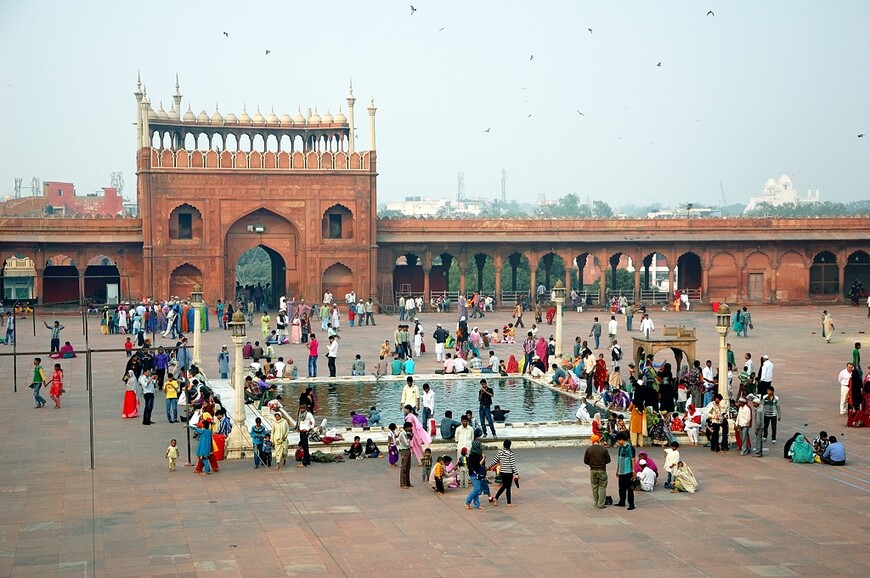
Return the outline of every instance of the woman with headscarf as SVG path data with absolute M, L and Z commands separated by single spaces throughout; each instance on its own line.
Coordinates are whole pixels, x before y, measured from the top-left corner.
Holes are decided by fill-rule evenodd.
M 646 460 L 646 466 L 653 470 L 658 477 L 659 472 L 656 464 L 648 454 L 646 451 L 637 451 L 637 459 L 635 467 L 635 471 L 638 473 L 644 468 L 639 464 L 640 459 Z
M 219 468 L 214 453 L 212 426 L 213 422 L 211 414 L 203 411 L 201 421 L 201 427 L 197 425 L 188 425 L 187 427 L 198 434 L 198 443 L 196 451 L 196 455 L 198 459 L 194 472 L 208 475 L 211 471 L 218 472 Z
M 126 390 L 122 410 L 122 418 L 134 418 L 138 416 L 138 410 L 139 404 L 138 397 L 136 393 L 136 385 L 138 381 L 133 370 L 130 368 L 125 376 L 124 381 L 126 385 Z
M 698 485 L 695 477 L 691 469 L 683 461 L 679 461 L 674 469 L 671 493 L 685 492 L 694 493 L 697 489 Z
M 598 392 L 602 392 L 606 388 L 608 381 L 608 367 L 603 354 L 600 353 L 595 363 L 594 378 L 593 376 L 594 386 Z
M 511 354 L 508 359 L 506 369 L 507 374 L 514 374 L 519 373 L 519 365 L 515 356 Z
M 659 410 L 671 413 L 675 410 L 676 391 L 672 367 L 670 363 L 665 363 L 658 373 L 660 381 L 659 392 Z
M 297 344 L 301 343 L 302 331 L 302 324 L 301 320 L 298 315 L 294 315 L 291 323 L 290 340 L 291 344 Z
M 606 432 L 606 426 L 603 422 L 600 412 L 596 412 L 592 418 L 591 424 L 592 430 L 592 436 L 597 435 L 603 437 Z
M 790 454 L 793 463 L 814 463 L 814 458 L 815 454 L 811 443 L 802 435 L 798 435 L 792 444 Z
M 418 464 L 422 464 L 422 459 L 424 446 L 428 446 L 431 442 L 431 437 L 421 424 L 417 416 L 413 413 L 411 405 L 405 405 L 403 409 L 405 415 L 403 421 L 412 423 L 412 430 L 413 436 L 411 440 L 411 452 L 416 457 Z
M 699 442 L 699 431 L 701 426 L 702 416 L 700 410 L 698 410 L 694 404 L 690 403 L 687 407 L 687 410 L 683 419 L 686 432 L 691 442 L 690 446 L 697 446 Z
M 540 337 L 537 342 L 535 347 L 535 351 L 536 355 L 540 358 L 543 363 L 545 367 L 549 367 L 548 360 L 548 346 L 547 342 L 544 337 Z

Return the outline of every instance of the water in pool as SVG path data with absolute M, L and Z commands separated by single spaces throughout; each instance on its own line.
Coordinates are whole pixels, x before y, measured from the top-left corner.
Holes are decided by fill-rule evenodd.
M 386 426 L 391 422 L 402 423 L 402 413 L 400 409 L 401 391 L 406 385 L 405 380 L 357 383 L 321 383 L 316 386 L 318 403 L 317 414 L 318 419 L 326 418 L 331 426 L 350 426 L 350 411 L 368 415 L 371 407 L 376 405 L 382 416 L 381 425 Z M 539 422 L 565 420 L 573 420 L 579 405 L 579 401 L 523 379 L 513 378 L 486 377 L 494 392 L 493 404 L 509 411 L 506 422 Z M 480 378 L 470 378 L 466 380 L 434 380 L 414 379 L 422 394 L 423 383 L 428 383 L 435 394 L 435 418 L 440 422 L 446 410 L 452 410 L 455 420 L 467 410 L 472 410 L 476 420 L 478 413 L 478 395 Z M 293 409 L 300 395 L 311 383 L 304 381 L 283 383 L 284 405 Z

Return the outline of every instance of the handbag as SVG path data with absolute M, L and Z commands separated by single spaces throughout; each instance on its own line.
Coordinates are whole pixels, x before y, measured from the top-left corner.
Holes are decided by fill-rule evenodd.
M 178 405 L 187 406 L 188 404 L 188 398 L 186 390 L 183 390 L 180 395 L 178 399 Z

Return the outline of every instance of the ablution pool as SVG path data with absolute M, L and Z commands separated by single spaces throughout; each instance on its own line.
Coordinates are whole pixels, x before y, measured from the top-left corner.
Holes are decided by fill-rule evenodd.
M 510 412 L 507 416 L 506 422 L 540 422 L 574 420 L 580 401 L 523 378 L 498 376 L 492 373 L 463 379 L 425 379 L 421 376 L 414 376 L 416 384 L 422 393 L 424 383 L 428 383 L 435 394 L 435 418 L 439 423 L 447 410 L 451 410 L 456 420 L 469 409 L 478 420 L 478 395 L 480 379 L 485 378 L 494 392 L 493 403 Z M 315 383 L 305 380 L 277 383 L 285 406 L 294 416 L 299 395 L 309 386 L 314 387 L 317 393 L 317 420 L 327 418 L 329 426 L 350 426 L 350 411 L 368 415 L 373 405 L 381 412 L 381 425 L 385 427 L 392 422 L 399 424 L 404 420 L 400 407 L 402 391 L 407 382 L 403 379 L 357 382 Z

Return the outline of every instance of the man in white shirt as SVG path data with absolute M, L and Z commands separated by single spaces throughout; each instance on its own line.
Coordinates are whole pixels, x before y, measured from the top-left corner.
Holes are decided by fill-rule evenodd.
M 332 335 L 330 334 L 327 349 L 327 353 L 329 373 L 329 377 L 336 377 L 336 365 L 338 350 L 338 340 Z
M 470 424 L 467 416 L 463 415 L 461 418 L 461 425 L 455 431 L 455 437 L 457 444 L 457 463 L 458 465 L 461 455 L 462 449 L 464 448 L 469 451 L 474 438 L 474 431 Z
M 848 411 L 848 400 L 851 377 L 854 367 L 851 362 L 846 364 L 846 367 L 839 373 L 838 380 L 841 386 L 840 397 L 840 415 L 846 415 Z
M 647 464 L 646 459 L 641 459 L 638 463 L 643 469 L 636 475 L 640 483 L 640 491 L 652 492 L 656 481 L 656 474 Z
M 616 340 L 617 334 L 618 324 L 616 320 L 615 315 L 612 315 L 610 320 L 608 323 L 608 335 L 611 345 Z
M 301 464 L 298 464 L 297 467 L 307 467 L 310 463 L 309 442 L 309 434 L 315 427 L 315 419 L 305 405 L 301 405 L 299 409 L 300 417 L 298 423 L 300 446 L 303 450 L 303 458 Z
M 423 384 L 422 407 L 421 422 L 424 428 L 428 430 L 429 426 L 429 420 L 434 416 L 435 408 L 435 396 L 434 391 L 432 391 L 428 383 Z
M 750 437 L 750 433 L 753 422 L 753 414 L 752 409 L 747 403 L 746 398 L 741 397 L 738 401 L 738 409 L 736 421 L 736 427 L 738 431 L 739 441 L 741 445 L 741 455 L 749 455 L 751 450 Z
M 770 360 L 768 355 L 763 355 L 761 359 L 761 365 L 759 369 L 758 380 L 759 383 L 758 392 L 765 392 L 768 386 L 772 386 L 774 366 Z
M 323 303 L 327 305 L 327 306 L 331 304 L 333 296 L 330 291 L 327 290 L 324 294 L 323 299 Z
M 408 298 L 405 303 L 405 308 L 406 312 L 405 315 L 406 319 L 414 319 L 414 312 L 416 307 L 416 303 L 414 298 Z
M 286 364 L 283 357 L 279 357 L 277 361 L 274 364 L 275 371 L 275 375 L 279 378 L 284 377 L 284 371 Z
M 414 379 L 412 376 L 408 376 L 406 382 L 406 386 L 402 391 L 402 395 L 400 405 L 400 410 L 409 405 L 416 410 L 420 410 L 420 392 L 418 387 L 414 383 Z
M 454 361 L 451 354 L 447 353 L 444 361 L 443 370 L 443 374 L 450 374 L 455 373 L 455 368 Z
M 751 357 L 751 353 L 746 352 L 745 356 L 745 360 L 744 367 L 747 374 L 754 372 L 754 362 Z
M 644 316 L 641 322 L 640 327 L 641 332 L 643 333 L 646 339 L 649 339 L 651 332 L 654 331 L 654 325 L 653 321 L 649 318 L 648 314 L 644 314 Z
M 454 369 L 454 373 L 468 373 L 468 366 L 466 361 L 460 356 L 458 355 L 454 358 L 453 363 Z
M 500 361 L 498 357 L 496 356 L 494 351 L 490 351 L 489 354 L 488 367 L 482 370 L 485 373 L 499 373 L 499 365 Z

